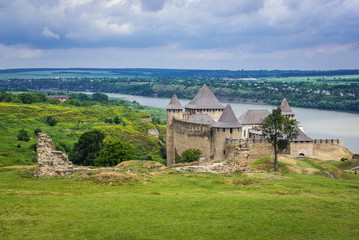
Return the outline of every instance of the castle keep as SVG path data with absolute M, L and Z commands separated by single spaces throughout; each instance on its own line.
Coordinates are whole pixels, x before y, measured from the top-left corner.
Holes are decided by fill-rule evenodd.
M 172 165 L 176 163 L 176 156 L 181 155 L 183 151 L 192 148 L 197 148 L 201 150 L 205 158 L 213 160 L 223 160 L 240 161 L 239 165 L 246 169 L 245 165 L 262 157 L 272 154 L 273 150 L 271 144 L 261 137 L 261 132 L 257 130 L 264 118 L 270 114 L 267 110 L 249 110 L 237 119 L 229 103 L 224 107 L 205 84 L 188 104 L 183 107 L 174 93 L 170 102 L 166 108 L 167 112 L 167 161 L 168 165 Z M 352 158 L 352 153 L 344 147 L 343 139 L 328 139 L 314 140 L 308 136 L 301 127 L 297 127 L 299 135 L 296 139 L 292 140 L 289 147 L 284 153 L 295 156 L 304 156 L 317 158 L 325 160 L 333 159 L 338 160 L 343 157 Z M 291 118 L 295 118 L 295 114 L 290 107 L 285 98 L 281 104 L 282 114 Z

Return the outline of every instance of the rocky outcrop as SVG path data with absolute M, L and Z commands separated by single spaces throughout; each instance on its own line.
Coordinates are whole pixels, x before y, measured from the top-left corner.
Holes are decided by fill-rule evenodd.
M 38 165 L 34 175 L 35 177 L 54 176 L 61 175 L 61 176 L 70 174 L 74 172 L 74 169 L 71 161 L 68 160 L 68 156 L 60 151 L 56 151 L 55 146 L 50 136 L 42 133 L 38 133 L 37 149 L 37 153 Z
M 159 138 L 159 131 L 155 128 L 151 129 L 149 129 L 147 133 L 148 135 L 152 137 Z

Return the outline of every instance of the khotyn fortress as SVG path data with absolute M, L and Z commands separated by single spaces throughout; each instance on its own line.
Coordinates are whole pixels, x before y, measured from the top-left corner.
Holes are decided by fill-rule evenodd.
M 241 116 L 237 119 L 229 103 L 224 107 L 205 84 L 197 94 L 187 105 L 183 107 L 175 94 L 174 94 L 167 108 L 167 161 L 168 165 L 172 165 L 176 163 L 176 156 L 181 155 L 183 151 L 192 148 L 197 148 L 201 150 L 205 159 L 212 160 L 218 160 L 237 161 L 244 171 L 249 163 L 265 156 L 273 154 L 273 149 L 271 144 L 261 137 L 261 132 L 255 129 L 260 126 L 263 119 L 270 114 L 267 110 L 248 110 Z M 349 150 L 344 147 L 344 143 L 342 139 L 313 139 L 308 136 L 301 127 L 297 127 L 298 133 L 298 137 L 290 142 L 289 148 L 281 153 L 293 156 L 303 156 L 327 160 L 339 160 L 342 158 L 352 158 L 353 154 Z M 295 113 L 293 112 L 285 98 L 280 106 L 283 115 L 291 118 L 295 118 Z

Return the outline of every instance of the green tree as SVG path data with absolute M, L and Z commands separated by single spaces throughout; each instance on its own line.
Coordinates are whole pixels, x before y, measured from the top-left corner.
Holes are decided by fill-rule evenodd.
M 20 101 L 25 104 L 29 104 L 33 103 L 41 101 L 40 100 L 40 99 L 36 94 L 30 93 L 22 93 L 17 96 Z
M 202 153 L 200 149 L 188 149 L 184 151 L 183 151 L 180 157 L 179 155 L 176 160 L 177 160 L 177 163 L 190 162 L 199 161 L 197 160 L 201 157 Z
M 120 122 L 120 120 L 118 116 L 116 116 L 115 115 L 114 120 L 113 122 L 116 124 L 119 124 Z
M 37 135 L 39 135 L 37 134 L 42 132 L 43 131 L 39 128 L 35 128 L 37 129 L 34 129 L 34 134 Z
M 110 142 L 105 145 L 100 152 L 98 158 L 96 158 L 95 163 L 96 166 L 103 166 L 107 167 L 110 166 L 114 166 L 124 161 L 131 160 L 135 159 L 135 151 L 134 147 L 127 143 L 121 142 L 122 141 L 118 141 L 114 142 Z
M 57 120 L 53 118 L 51 117 L 53 116 L 48 116 L 46 119 L 46 123 L 50 126 L 55 126 L 57 124 Z
M 96 93 L 92 94 L 92 99 L 95 101 L 101 102 L 105 102 L 108 101 L 108 96 L 106 94 L 100 93 Z
M 62 103 L 61 102 L 59 99 L 53 98 L 48 98 L 46 102 L 50 104 L 58 105 Z
M 14 94 L 5 92 L 2 91 L 0 94 L 0 102 L 9 102 L 13 101 L 16 97 Z
M 277 109 L 273 109 L 272 114 L 269 115 L 263 120 L 261 129 L 263 137 L 269 142 L 272 143 L 274 152 L 274 170 L 277 171 L 278 167 L 278 162 L 277 160 L 278 152 L 285 149 L 289 146 L 289 141 L 297 137 L 299 132 L 295 129 L 298 122 L 294 119 L 290 119 L 289 117 L 286 117 L 281 114 L 281 109 L 278 107 Z
M 20 130 L 19 131 L 17 137 L 18 140 L 20 141 L 24 141 L 28 142 L 30 140 L 30 136 L 28 134 L 26 130 L 22 129 Z
M 73 150 L 70 155 L 70 158 L 73 163 L 81 165 L 94 165 L 94 161 L 99 155 L 99 153 L 103 146 L 103 141 L 105 137 L 105 135 L 102 131 L 98 130 L 92 130 L 87 132 L 86 132 L 81 135 L 77 143 L 74 144 L 74 146 Z

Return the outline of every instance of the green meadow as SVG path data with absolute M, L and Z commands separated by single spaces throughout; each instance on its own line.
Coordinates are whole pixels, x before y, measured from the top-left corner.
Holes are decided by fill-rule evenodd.
M 39 179 L 31 177 L 35 167 L 16 166 L 0 168 L 0 239 L 7 239 L 357 239 L 359 232 L 359 175 L 349 175 L 342 179 L 334 179 L 319 175 L 296 174 L 286 171 L 280 173 L 224 174 L 181 172 L 164 168 L 160 169 L 143 168 L 139 170 L 132 166 L 130 173 L 125 166 L 119 171 L 109 171 L 101 170 L 90 172 L 79 172 L 70 177 L 60 177 L 48 179 Z

